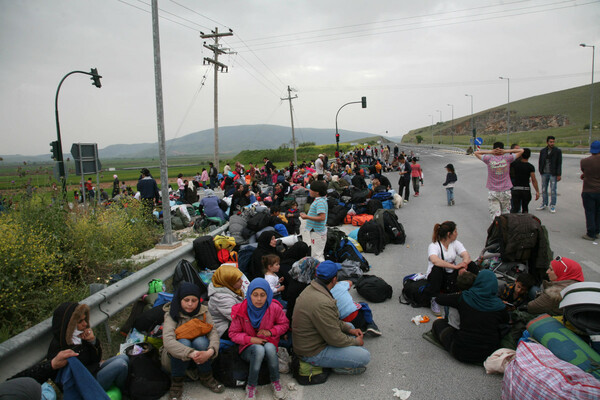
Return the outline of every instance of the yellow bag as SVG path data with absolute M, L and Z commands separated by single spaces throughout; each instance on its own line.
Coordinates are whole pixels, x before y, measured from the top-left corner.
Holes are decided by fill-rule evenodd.
M 203 315 L 203 321 L 195 318 L 179 326 L 175 331 L 176 335 L 176 339 L 194 339 L 198 337 L 207 335 L 213 328 L 213 325 L 206 322 L 206 317 L 207 316 Z
M 236 245 L 236 242 L 234 238 L 229 236 L 220 235 L 216 235 L 213 240 L 214 240 L 214 243 L 217 250 L 226 249 L 230 251 L 234 249 Z

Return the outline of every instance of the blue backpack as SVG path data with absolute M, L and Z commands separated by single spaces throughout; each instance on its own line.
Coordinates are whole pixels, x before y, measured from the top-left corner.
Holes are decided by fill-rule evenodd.
M 360 267 L 363 272 L 368 272 L 370 269 L 369 263 L 353 244 L 347 238 L 341 240 L 339 249 L 335 251 L 334 256 L 334 261 L 340 263 L 344 261 L 349 260 L 354 261 L 360 263 Z

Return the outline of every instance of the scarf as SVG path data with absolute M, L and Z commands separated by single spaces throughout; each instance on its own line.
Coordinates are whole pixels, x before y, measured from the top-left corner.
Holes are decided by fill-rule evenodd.
M 207 189 L 204 191 L 205 197 L 214 197 L 216 196 L 213 190 L 211 189 Z
M 237 268 L 233 266 L 229 265 L 221 265 L 215 272 L 212 277 L 212 282 L 215 287 L 224 287 L 230 290 L 240 297 L 244 297 L 243 291 L 241 289 L 236 289 L 233 287 L 244 274 Z
M 265 279 L 261 278 L 255 278 L 250 284 L 247 291 L 248 295 L 247 302 L 247 311 L 251 324 L 253 328 L 258 329 L 264 315 L 269 307 L 271 303 L 273 298 L 273 294 L 271 289 L 268 283 Z M 267 295 L 267 300 L 264 305 L 260 308 L 255 307 L 251 300 L 251 295 L 255 289 L 260 289 L 264 290 Z
M 551 260 L 551 267 L 556 275 L 557 277 L 556 281 L 573 280 L 580 282 L 584 281 L 583 273 L 580 264 L 573 260 L 563 257 L 560 261 L 556 260 Z
M 181 300 L 188 296 L 194 296 L 200 299 L 201 297 L 201 293 L 200 288 L 196 285 L 192 283 L 186 282 L 182 282 L 177 289 L 174 294 L 171 303 L 169 312 L 172 319 L 177 322 L 179 321 L 179 314 L 181 313 L 188 316 L 193 316 L 197 314 L 201 306 L 200 300 L 196 309 L 191 312 L 185 312 L 181 306 Z
M 294 263 L 289 273 L 290 277 L 295 280 L 301 283 L 308 284 L 315 278 L 316 274 L 316 268 L 319 263 L 318 259 L 310 257 L 305 257 Z
M 497 297 L 498 283 L 496 276 L 491 270 L 483 269 L 485 270 L 480 271 L 472 287 L 468 290 L 462 293 L 462 299 L 470 306 L 478 311 L 489 312 L 497 311 L 505 309 L 505 304 Z

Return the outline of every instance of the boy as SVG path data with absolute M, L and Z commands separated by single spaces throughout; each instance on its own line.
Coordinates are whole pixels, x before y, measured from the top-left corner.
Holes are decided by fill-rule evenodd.
M 363 302 L 359 303 L 355 302 L 349 292 L 349 291 L 352 286 L 352 282 L 348 279 L 343 281 L 339 281 L 330 291 L 336 302 L 339 312 L 341 320 L 351 323 L 355 328 L 360 329 L 363 333 L 375 337 L 382 335 L 374 321 L 371 310 L 368 304 Z
M 316 258 L 320 261 L 324 261 L 324 255 L 323 253 L 327 237 L 327 230 L 326 223 L 328 211 L 328 206 L 326 198 L 327 190 L 327 184 L 323 181 L 314 181 L 310 186 L 309 192 L 311 197 L 315 198 L 310 207 L 308 213 L 300 213 L 300 218 L 306 221 L 305 228 L 306 232 L 303 236 L 304 240 L 309 240 L 308 244 L 312 247 L 312 257 Z
M 503 300 L 511 310 L 519 307 L 520 305 L 528 303 L 529 299 L 528 294 L 530 290 L 535 284 L 535 279 L 531 274 L 525 273 L 518 274 L 515 284 L 507 284 L 499 290 L 500 292 L 499 296 L 501 300 Z

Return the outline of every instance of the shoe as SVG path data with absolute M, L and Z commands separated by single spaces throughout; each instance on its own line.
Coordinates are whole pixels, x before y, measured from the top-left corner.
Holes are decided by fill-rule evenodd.
M 185 378 L 186 377 L 171 377 L 171 384 L 169 394 L 169 399 L 172 400 L 179 400 L 182 398 L 183 392 L 183 385 Z
M 366 367 L 357 367 L 355 368 L 333 368 L 332 371 L 337 374 L 344 375 L 358 375 L 363 373 L 366 371 Z
M 541 206 L 536 208 L 537 211 L 540 211 L 545 209 L 548 207 L 545 205 L 541 205 Z
M 408 203 L 410 201 L 406 199 L 402 201 L 404 201 L 404 203 Z
M 273 396 L 273 398 L 277 400 L 284 399 L 286 398 L 286 393 L 284 392 L 283 391 L 279 380 L 272 382 Z
M 455 204 L 455 202 L 453 198 L 451 201 L 451 205 L 454 206 Z
M 220 393 L 224 392 L 225 388 L 222 384 L 217 381 L 213 376 L 212 373 L 209 373 L 204 375 L 200 375 L 199 380 L 200 383 L 204 386 L 210 390 L 215 393 Z
M 437 302 L 436 302 L 435 298 L 432 298 L 431 301 L 431 312 L 436 316 L 441 316 L 441 309 Z
M 375 323 L 373 323 L 367 325 L 367 330 L 366 328 L 365 334 L 373 337 L 377 337 L 382 335 L 381 331 L 380 331 Z
M 246 388 L 246 395 L 245 399 L 248 400 L 252 400 L 256 399 L 256 386 L 247 385 Z
M 553 206 L 550 207 L 550 212 L 553 213 L 557 212 L 556 211 L 555 207 Z
M 585 234 L 581 237 L 586 240 L 592 241 L 596 240 L 595 238 L 591 237 L 586 234 Z
M 414 195 L 414 197 L 418 197 L 419 195 L 419 194 L 417 191 Z

